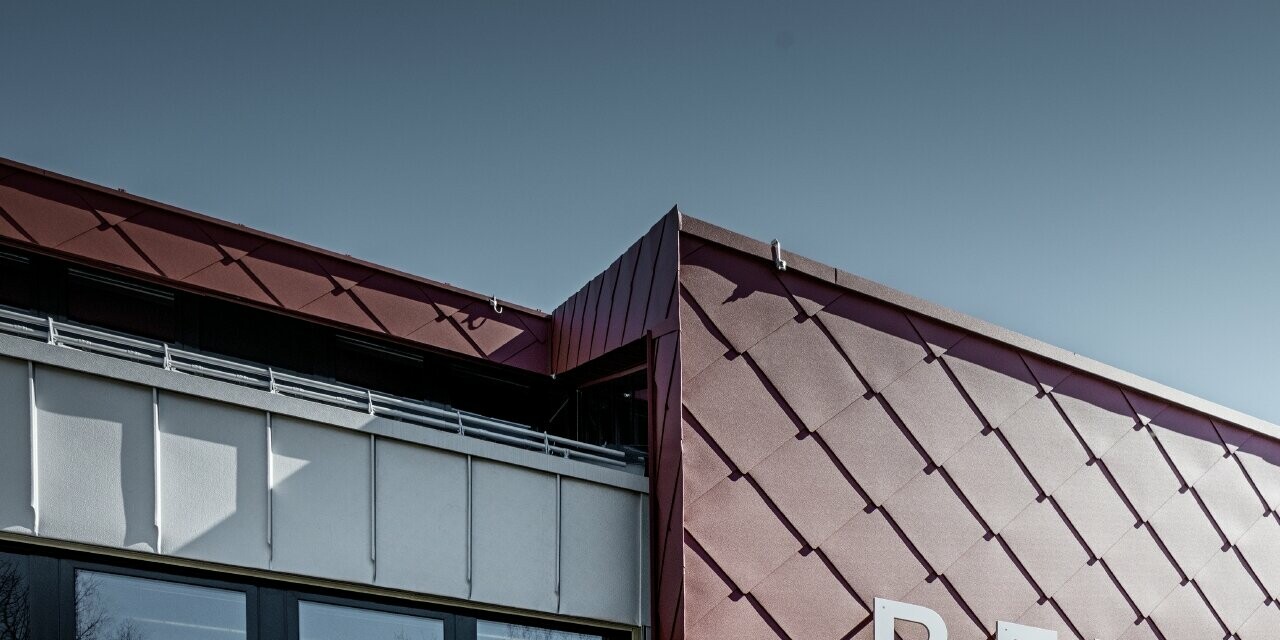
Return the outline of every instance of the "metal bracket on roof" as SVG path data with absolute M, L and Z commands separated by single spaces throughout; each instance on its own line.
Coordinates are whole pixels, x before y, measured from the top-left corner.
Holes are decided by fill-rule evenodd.
M 500 304 L 496 296 L 490 296 L 489 303 L 494 312 L 498 314 L 502 314 L 504 309 Z
M 774 239 L 771 244 L 772 249 L 772 253 L 776 268 L 780 271 L 785 271 L 787 268 L 787 262 L 782 256 L 782 250 L 780 240 Z

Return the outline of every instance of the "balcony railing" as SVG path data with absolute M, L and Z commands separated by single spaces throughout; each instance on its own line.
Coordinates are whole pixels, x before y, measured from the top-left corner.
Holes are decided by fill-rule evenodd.
M 575 441 L 535 430 L 528 426 L 339 383 L 318 380 L 262 366 L 182 349 L 166 343 L 148 340 L 0 306 L 0 333 L 42 341 L 49 344 L 128 360 L 182 373 L 244 386 L 286 396 L 303 399 L 417 425 L 609 467 L 628 467 L 624 451 Z

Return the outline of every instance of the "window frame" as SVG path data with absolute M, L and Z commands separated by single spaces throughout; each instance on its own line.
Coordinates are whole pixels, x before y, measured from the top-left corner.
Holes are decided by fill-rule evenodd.
M 601 636 L 605 640 L 628 640 L 634 636 L 631 629 L 595 625 L 586 620 L 541 618 L 537 615 L 486 609 L 482 603 L 428 601 L 392 593 L 374 593 L 338 584 L 329 586 L 254 573 L 227 572 L 213 566 L 161 562 L 151 558 L 105 555 L 86 550 L 46 547 L 0 536 L 0 557 L 15 561 L 27 580 L 30 639 L 35 640 L 72 640 L 75 636 L 75 572 L 85 571 L 243 593 L 247 640 L 272 639 L 299 640 L 301 601 L 438 620 L 444 622 L 444 640 L 477 640 L 477 620 L 484 620 Z
M 63 558 L 59 564 L 59 638 L 74 638 L 77 629 L 76 610 L 76 573 L 80 571 L 122 576 L 176 584 L 243 593 L 245 600 L 245 618 L 246 640 L 259 640 L 258 586 L 254 584 L 195 577 L 176 572 L 170 573 L 136 567 Z
M 301 613 L 300 604 L 306 602 L 379 613 L 383 613 L 443 621 L 443 640 L 460 640 L 457 635 L 457 614 L 450 613 L 422 607 L 396 604 L 392 604 L 374 599 L 360 599 L 291 589 L 286 592 L 285 602 L 286 620 L 286 632 L 284 636 L 285 640 L 300 640 L 300 621 Z

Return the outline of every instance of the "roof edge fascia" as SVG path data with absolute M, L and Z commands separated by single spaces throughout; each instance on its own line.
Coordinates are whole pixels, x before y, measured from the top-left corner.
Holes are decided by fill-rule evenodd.
M 334 259 L 355 264 L 382 273 L 405 278 L 430 287 L 441 289 L 487 303 L 491 298 L 483 294 L 447 283 L 441 282 L 306 243 L 284 237 L 258 229 L 193 211 L 131 193 L 122 189 L 112 188 L 0 156 L 0 166 L 39 175 L 45 178 L 90 190 L 174 214 L 248 234 Z M 515 303 L 503 298 L 501 302 L 502 306 L 538 318 L 550 318 L 550 313 Z

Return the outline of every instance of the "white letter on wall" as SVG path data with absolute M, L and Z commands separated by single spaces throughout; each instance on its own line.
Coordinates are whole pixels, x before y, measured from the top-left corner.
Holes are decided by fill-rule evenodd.
M 896 620 L 908 621 L 924 626 L 928 633 L 928 640 L 948 640 L 947 628 L 940 616 L 933 610 L 919 606 L 875 597 L 874 604 L 874 640 L 894 640 L 894 624 Z M 1038 640 L 1031 636 L 1028 640 Z
M 998 629 L 997 640 L 1057 640 L 1058 636 L 1057 632 L 1018 624 L 998 621 Z

